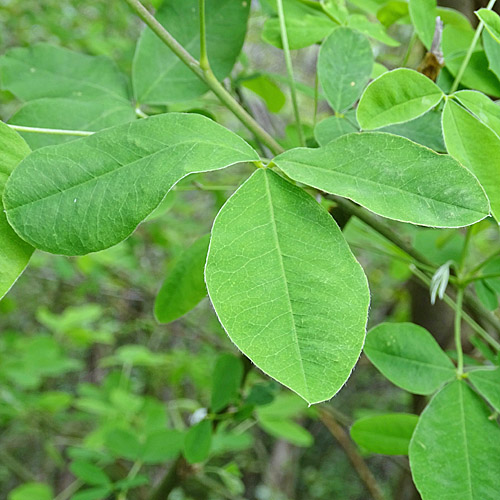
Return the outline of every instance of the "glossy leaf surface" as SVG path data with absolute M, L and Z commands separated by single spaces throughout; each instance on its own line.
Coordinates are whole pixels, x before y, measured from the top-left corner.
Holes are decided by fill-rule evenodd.
M 258 156 L 246 142 L 228 130 L 201 115 L 169 113 L 118 126 L 72 142 L 35 151 L 22 162 L 11 177 L 6 187 L 4 202 L 9 222 L 23 238 L 37 247 L 53 253 L 76 255 L 97 251 L 116 244 L 131 234 L 139 223 L 155 209 L 170 189 L 181 179 L 190 173 L 220 169 L 239 162 L 258 160 Z
M 430 333 L 420 326 L 410 323 L 383 323 L 371 330 L 367 336 L 364 351 L 370 360 L 384 376 L 396 385 L 415 394 L 431 394 L 444 384 L 455 377 L 455 369 L 453 364 Z
M 436 84 L 422 74 L 410 69 L 400 68 L 383 74 L 369 85 L 362 96 L 357 109 L 357 118 L 361 128 L 367 130 L 374 129 L 411 120 L 421 116 L 439 103 L 443 97 L 443 93 Z
M 364 339 L 369 295 L 365 275 L 349 249 L 340 231 L 329 214 L 301 189 L 290 184 L 272 171 L 258 169 L 225 204 L 214 222 L 205 275 L 209 294 L 218 317 L 232 341 L 263 371 L 297 393 L 311 404 L 331 398 L 346 381 L 359 356 Z
M 424 500 L 444 499 L 481 500 L 488 498 L 496 498 L 498 491 L 498 472 L 500 468 L 500 429 L 497 423 L 489 419 L 490 412 L 485 403 L 462 381 L 456 381 L 445 387 L 434 397 L 421 415 L 410 444 L 409 456 L 411 469 L 414 481 Z
M 300 148 L 288 151 L 275 158 L 275 163 L 292 179 L 333 194 L 349 198 L 382 216 L 411 223 L 439 227 L 455 227 L 471 224 L 486 217 L 489 212 L 488 202 L 481 187 L 473 176 L 449 155 L 440 155 L 405 138 L 379 132 L 345 135 L 321 148 L 312 149 Z
M 318 62 L 318 77 L 327 99 L 333 110 L 340 113 L 349 107 L 358 99 L 369 79 L 373 68 L 374 60 L 370 43 L 362 34 L 349 28 L 343 27 L 336 29 L 323 43 L 320 50 Z

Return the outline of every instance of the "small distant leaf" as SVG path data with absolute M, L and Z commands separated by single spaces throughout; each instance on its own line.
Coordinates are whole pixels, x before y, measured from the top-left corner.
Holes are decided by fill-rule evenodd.
M 75 476 L 83 481 L 87 484 L 95 486 L 105 486 L 111 484 L 111 480 L 103 470 L 95 465 L 89 462 L 81 461 L 76 461 L 71 464 L 70 469 Z
M 96 131 L 135 120 L 136 116 L 130 102 L 125 100 L 107 97 L 85 98 L 81 97 L 65 98 L 46 98 L 34 100 L 27 103 L 9 119 L 9 123 L 23 126 L 72 130 Z M 26 133 L 20 133 L 33 150 L 50 145 L 59 144 L 77 139 L 78 136 L 50 134 Z
M 30 101 L 36 99 L 50 97 L 83 98 L 107 97 L 127 101 L 129 97 L 126 79 L 112 61 L 102 56 L 89 56 L 60 47 L 52 46 L 48 44 L 39 44 L 26 48 L 14 48 L 7 51 L 0 59 L 0 73 L 1 87 L 12 92 L 15 96 L 24 101 Z
M 381 373 L 393 383 L 406 390 L 415 394 L 431 394 L 444 384 L 455 378 L 455 369 L 453 364 L 430 333 L 420 326 L 410 323 L 382 323 L 368 333 L 364 349 L 365 354 Z
M 486 125 L 498 135 L 500 136 L 500 106 L 494 102 L 484 94 L 480 92 L 469 90 L 463 90 L 455 93 L 454 97 L 474 115 L 478 119 L 484 124 Z
M 149 434 L 143 446 L 141 457 L 141 461 L 147 464 L 160 464 L 175 458 L 183 450 L 185 434 L 177 430 L 171 429 L 163 429 Z
M 500 368 L 485 370 L 475 370 L 468 373 L 468 378 L 480 393 L 492 406 L 497 412 L 500 412 Z
M 318 58 L 318 77 L 330 106 L 337 112 L 341 112 L 348 108 L 358 99 L 369 80 L 374 63 L 374 59 L 370 43 L 361 33 L 345 27 L 341 27 L 334 30 L 332 34 L 322 43 Z
M 110 495 L 112 491 L 112 487 L 98 487 L 94 488 L 90 488 L 76 493 L 71 497 L 71 500 L 101 500 L 106 498 Z
M 131 431 L 123 429 L 114 429 L 106 434 L 105 441 L 106 446 L 114 456 L 134 461 L 141 459 L 142 447 L 136 435 Z
M 258 422 L 260 427 L 272 436 L 278 439 L 283 439 L 297 446 L 304 447 L 310 447 L 314 442 L 314 438 L 308 431 L 294 421 L 281 419 L 273 419 L 266 416 L 263 416 L 258 413 Z
M 47 484 L 39 483 L 31 482 L 33 483 L 27 483 L 17 487 L 11 491 L 8 495 L 8 500 L 53 500 L 53 492 L 51 487 Z
M 352 438 L 358 445 L 371 452 L 388 455 L 407 455 L 410 442 L 413 432 L 418 421 L 418 415 L 399 413 L 394 413 L 363 418 L 355 422 L 351 428 L 350 433 Z
M 265 102 L 268 110 L 274 113 L 279 113 L 285 104 L 286 102 L 286 97 L 278 85 L 270 78 L 264 75 L 256 76 L 258 77 L 243 80 L 241 84 L 243 87 L 247 88 L 262 98 Z
M 212 439 L 212 425 L 210 421 L 206 420 L 202 420 L 202 421 L 190 428 L 185 436 L 184 445 L 184 455 L 187 461 L 192 464 L 205 461 L 208 457 L 210 452 Z
M 303 48 L 322 41 L 325 37 L 329 35 L 336 26 L 334 22 L 319 10 L 294 0 L 284 0 L 283 5 L 286 26 L 290 49 L 294 50 Z M 279 48 L 282 48 L 281 34 L 279 20 L 277 17 L 272 17 L 264 23 L 262 34 L 262 39 L 267 43 Z M 268 2 L 273 12 L 277 15 L 276 3 L 275 1 Z
M 489 419 L 490 412 L 484 402 L 462 381 L 455 381 L 442 389 L 431 401 L 420 417 L 411 441 L 409 453 L 411 471 L 416 486 L 424 500 L 446 499 L 479 500 L 496 497 L 498 493 L 498 472 L 500 468 L 500 429 L 497 422 Z
M 204 279 L 204 268 L 210 239 L 210 235 L 206 235 L 200 238 L 183 253 L 179 260 L 169 272 L 156 298 L 154 307 L 157 320 L 161 323 L 168 323 L 179 318 L 191 310 L 207 295 Z
M 117 126 L 69 143 L 40 149 L 28 156 L 16 169 L 7 182 L 4 198 L 4 204 L 9 222 L 23 238 L 38 248 L 54 253 L 69 255 L 80 255 L 105 249 L 125 239 L 159 204 L 169 190 L 181 179 L 190 173 L 215 170 L 240 162 L 258 160 L 258 154 L 241 138 L 209 119 L 197 114 L 168 113 Z
M 396 47 L 400 45 L 398 41 L 388 35 L 383 25 L 377 22 L 371 22 L 365 15 L 359 14 L 354 14 L 348 17 L 348 26 L 353 29 L 357 30 L 365 35 L 391 47 Z
M 495 39 L 497 43 L 500 43 L 500 17 L 497 13 L 493 11 L 488 9 L 482 8 L 475 12 L 477 16 L 484 24 L 491 36 Z
M 19 237 L 10 226 L 5 215 L 1 201 L 0 202 L 0 300 L 5 295 L 26 267 L 32 254 L 34 249 Z M 2 197 L 7 180 L 18 163 L 30 153 L 30 149 L 22 137 L 6 125 L 0 122 L 0 198 Z
M 354 125 L 350 119 L 339 116 L 332 116 L 320 122 L 315 128 L 314 132 L 315 138 L 320 146 L 324 146 L 341 136 L 358 131 L 358 128 Z
M 400 68 L 385 73 L 371 83 L 364 92 L 360 100 L 357 111 L 357 119 L 362 129 L 369 130 L 412 120 L 422 115 L 438 104 L 444 96 L 440 88 L 430 79 L 416 71 L 404 68 Z
M 214 371 L 212 381 L 212 385 L 211 408 L 212 412 L 218 412 L 224 408 L 229 404 L 234 402 L 238 398 L 240 385 L 243 375 L 243 365 L 241 360 L 233 355 L 223 354 L 218 359 Z
M 432 44 L 437 14 L 437 5 L 436 0 L 409 0 L 409 11 L 411 20 L 420 39 L 426 48 L 430 50 Z
M 471 224 L 486 217 L 489 212 L 488 202 L 482 188 L 470 172 L 448 155 L 440 155 L 405 138 L 379 132 L 344 135 L 324 147 L 312 149 L 301 148 L 288 151 L 276 157 L 274 161 L 288 176 L 297 181 L 333 194 L 349 198 L 382 216 L 411 223 L 436 227 L 455 227 Z
M 237 347 L 263 371 L 297 393 L 311 404 L 331 398 L 344 384 L 357 360 L 363 343 L 369 295 L 363 271 L 352 255 L 340 231 L 329 214 L 307 194 L 270 170 L 258 169 L 223 206 L 214 223 L 206 270 L 207 287 L 215 310 L 226 331 Z
M 496 291 L 492 289 L 487 280 L 476 280 L 474 283 L 476 294 L 479 299 L 482 303 L 488 310 L 493 311 L 498 308 L 498 299 Z
M 466 110 L 452 100 L 448 99 L 443 112 L 443 129 L 446 146 L 451 155 L 472 171 L 483 187 L 491 203 L 491 212 L 498 221 L 500 217 L 500 192 L 498 188 L 498 180 L 500 176 L 500 163 L 491 160 L 500 157 L 500 138 L 488 127 L 482 123 Z
M 142 104 L 165 104 L 193 99 L 205 93 L 209 89 L 147 26 L 141 35 L 136 48 L 132 71 L 134 91 L 137 101 Z M 217 78 L 221 80 L 228 76 L 241 50 L 245 37 L 251 1 L 217 0 L 206 0 L 206 27 L 207 49 L 211 67 Z M 155 17 L 189 53 L 198 59 L 200 47 L 199 34 L 199 2 L 195 0 L 164 0 Z

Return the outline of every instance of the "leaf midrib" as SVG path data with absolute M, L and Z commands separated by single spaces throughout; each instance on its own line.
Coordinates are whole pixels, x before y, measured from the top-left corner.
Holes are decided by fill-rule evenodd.
M 269 208 L 271 219 L 271 223 L 273 230 L 273 238 L 275 242 L 281 270 L 282 271 L 283 281 L 284 285 L 293 327 L 293 339 L 296 347 L 305 389 L 309 398 L 309 389 L 306 377 L 297 331 L 290 295 L 288 283 L 286 276 L 286 272 L 283 260 L 276 222 L 275 214 L 267 172 L 264 173 L 266 192 L 269 204 Z
M 485 215 L 485 213 L 477 210 L 473 210 L 467 207 L 461 205 L 449 203 L 448 202 L 439 200 L 435 198 L 425 196 L 409 191 L 404 190 L 393 185 L 374 181 L 369 179 L 344 172 L 342 172 L 336 169 L 333 170 L 320 167 L 308 163 L 295 160 L 292 161 L 288 160 L 283 160 L 284 162 L 293 163 L 310 168 L 310 169 L 317 170 L 321 172 L 332 173 L 352 179 L 360 180 L 369 184 L 381 187 L 389 188 L 399 193 L 407 194 L 415 197 L 434 202 L 437 204 L 448 206 L 455 208 L 459 208 L 468 212 L 475 214 Z M 323 187 L 317 186 L 312 183 L 307 182 L 308 186 L 309 185 L 318 189 L 326 189 Z M 349 196 L 338 193 L 333 193 L 331 194 L 336 194 L 340 196 Z M 299 179 L 295 179 L 301 182 L 306 182 Z M 278 164 L 280 163 L 278 159 Z

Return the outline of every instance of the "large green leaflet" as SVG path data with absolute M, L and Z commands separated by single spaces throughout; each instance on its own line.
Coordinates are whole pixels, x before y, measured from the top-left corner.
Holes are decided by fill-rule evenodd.
M 500 217 L 500 193 L 498 181 L 500 177 L 500 164 L 497 160 L 500 156 L 500 139 L 490 128 L 479 121 L 469 112 L 452 100 L 448 98 L 443 113 L 443 131 L 446 145 L 449 153 L 475 174 L 489 198 L 491 205 L 491 212 L 498 221 Z
M 69 255 L 79 255 L 104 249 L 121 241 L 131 234 L 137 225 L 155 209 L 170 189 L 181 179 L 191 173 L 221 169 L 235 163 L 258 160 L 258 155 L 245 141 L 223 127 L 205 117 L 195 114 L 169 113 L 114 127 L 70 143 L 40 149 L 28 156 L 18 167 L 8 181 L 4 196 L 4 203 L 9 221 L 19 235 L 36 247 L 54 253 Z
M 367 87 L 360 100 L 357 111 L 357 118 L 361 128 L 367 130 L 374 129 L 411 120 L 421 116 L 439 103 L 444 95 L 440 88 L 428 78 L 416 71 L 404 68 L 400 68 L 383 74 L 375 80 Z
M 489 402 L 497 412 L 500 412 L 500 368 L 492 369 L 477 370 L 471 371 L 468 375 L 469 379 L 477 389 Z
M 301 189 L 292 185 L 272 171 L 260 169 L 255 172 L 225 204 L 214 223 L 205 274 L 208 291 L 217 315 L 233 342 L 263 371 L 297 393 L 311 404 L 330 399 L 345 383 L 360 354 L 364 339 L 369 299 L 368 287 L 363 271 L 352 255 L 339 229 L 329 214 Z
M 18 237 L 8 223 L 3 208 L 0 212 L 0 299 L 4 296 L 25 268 L 28 263 L 34 249 Z M 0 196 L 2 195 L 7 180 L 13 170 L 21 160 L 29 154 L 30 150 L 28 146 L 20 136 L 6 125 L 0 122 Z
M 300 148 L 288 151 L 275 158 L 274 162 L 292 179 L 333 194 L 349 198 L 378 214 L 393 219 L 418 224 L 439 227 L 457 227 L 472 224 L 486 217 L 489 212 L 488 201 L 480 185 L 471 173 L 448 155 L 440 155 L 403 137 L 378 132 L 344 135 L 324 147 L 315 149 Z
M 444 384 L 455 377 L 455 369 L 451 361 L 428 331 L 421 327 L 412 323 L 383 323 L 371 330 L 367 336 L 364 352 L 370 360 L 385 377 L 398 386 L 410 392 L 417 394 L 431 394 Z
M 478 17 L 484 24 L 490 35 L 494 38 L 497 43 L 500 43 L 500 16 L 494 11 L 482 8 L 475 12 Z
M 413 432 L 418 421 L 418 415 L 400 413 L 377 415 L 363 418 L 355 422 L 351 428 L 350 433 L 353 440 L 359 445 L 371 452 L 389 455 L 407 455 L 409 445 Z
M 493 130 L 496 134 L 500 136 L 500 107 L 489 98 L 481 92 L 470 90 L 463 90 L 455 93 L 454 96 L 464 106 L 475 115 L 476 118 Z
M 156 298 L 154 310 L 157 320 L 162 323 L 168 323 L 181 317 L 195 307 L 206 295 L 206 288 L 204 280 L 204 270 L 210 237 L 208 234 L 199 239 L 185 251 L 178 261 L 169 273 L 160 290 Z
M 327 99 L 332 109 L 339 113 L 351 106 L 359 97 L 368 82 L 373 69 L 374 59 L 370 44 L 364 35 L 345 26 L 334 30 L 332 34 L 323 42 L 318 59 L 318 77 Z
M 14 124 L 35 127 L 73 130 L 96 131 L 123 123 L 130 122 L 137 118 L 130 102 L 125 100 L 106 97 L 84 98 L 79 97 L 69 98 L 43 98 L 28 102 L 9 119 L 9 123 Z M 58 144 L 75 140 L 78 136 L 31 133 L 20 133 L 32 149 L 37 149 L 45 146 Z
M 178 58 L 150 29 L 146 28 L 138 41 L 133 66 L 133 81 L 135 96 L 139 103 L 152 104 L 164 104 L 192 99 L 204 94 L 209 89 Z M 228 76 L 243 46 L 251 1 L 217 0 L 206 0 L 206 11 L 207 49 L 211 67 L 217 78 L 222 79 Z M 198 0 L 165 0 L 156 15 L 157 19 L 190 54 L 198 58 L 200 49 Z
M 0 76 L 2 88 L 10 91 L 20 99 L 26 101 L 47 97 L 66 97 L 71 98 L 80 97 L 84 98 L 104 97 L 127 100 L 129 96 L 126 79 L 119 71 L 114 63 L 103 56 L 95 57 L 86 55 L 46 44 L 40 44 L 27 48 L 13 48 L 0 58 Z
M 421 415 L 412 439 L 409 452 L 411 469 L 414 481 L 424 500 L 434 500 L 438 499 L 449 500 L 480 500 L 497 498 L 499 490 L 498 476 L 500 469 L 500 429 L 497 422 L 489 419 L 491 413 L 484 402 L 462 381 L 456 381 L 441 390 L 433 399 Z
M 488 65 L 489 70 L 495 74 L 498 79 L 500 79 L 500 45 L 487 30 L 483 31 L 482 39 L 485 52 L 489 66 Z

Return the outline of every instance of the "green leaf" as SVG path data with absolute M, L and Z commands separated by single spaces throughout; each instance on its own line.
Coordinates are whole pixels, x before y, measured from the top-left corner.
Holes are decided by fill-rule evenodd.
M 104 249 L 116 244 L 131 234 L 139 223 L 156 208 L 171 188 L 181 179 L 190 173 L 220 169 L 239 162 L 258 160 L 258 155 L 242 139 L 209 119 L 197 114 L 169 113 L 114 127 L 72 142 L 35 151 L 20 164 L 8 181 L 4 196 L 4 202 L 9 222 L 25 240 L 46 251 L 68 255 L 79 255 Z
M 500 44 L 491 36 L 487 30 L 483 30 L 482 39 L 485 52 L 487 59 L 488 65 L 488 69 L 493 72 L 497 79 L 500 79 Z
M 498 300 L 497 293 L 490 286 L 487 280 L 476 280 L 474 283 L 475 291 L 478 298 L 482 303 L 488 310 L 493 311 L 498 308 Z
M 238 399 L 240 386 L 243 375 L 243 365 L 240 359 L 232 355 L 224 354 L 218 358 L 214 371 L 212 381 L 212 385 L 211 408 L 212 412 L 219 412 L 228 405 L 234 402 Z
M 407 138 L 417 143 L 439 152 L 446 152 L 446 147 L 444 143 L 442 128 L 442 115 L 441 111 L 435 110 L 431 110 L 421 116 L 410 121 L 384 127 L 380 131 L 402 136 Z
M 241 83 L 242 86 L 250 90 L 262 98 L 265 102 L 268 110 L 273 113 L 279 113 L 285 104 L 286 102 L 286 97 L 279 87 L 272 79 L 265 75 L 260 75 L 253 78 L 243 80 Z
M 400 45 L 398 41 L 390 37 L 386 32 L 383 25 L 377 22 L 371 22 L 365 15 L 359 14 L 354 14 L 348 17 L 348 25 L 349 27 L 358 31 L 369 37 L 389 46 L 396 47 Z
M 420 417 L 410 445 L 409 455 L 412 474 L 415 483 L 424 500 L 446 499 L 480 500 L 497 498 L 498 492 L 498 472 L 500 468 L 500 429 L 497 422 L 488 419 L 490 412 L 482 400 L 462 381 L 456 381 L 441 390 L 431 401 Z
M 1 85 L 4 90 L 8 90 L 21 100 L 26 101 L 48 97 L 85 98 L 105 97 L 123 100 L 130 99 L 126 80 L 112 61 L 102 56 L 89 56 L 60 47 L 52 46 L 48 44 L 39 44 L 28 48 L 14 48 L 7 51 L 0 59 L 0 75 Z
M 418 415 L 399 413 L 394 413 L 363 418 L 355 422 L 351 428 L 350 433 L 352 438 L 358 445 L 371 452 L 388 455 L 407 455 L 411 437 L 418 421 Z
M 475 370 L 468 373 L 468 378 L 480 393 L 491 405 L 497 412 L 500 412 L 500 368 L 485 370 Z
M 384 73 L 367 87 L 360 100 L 357 111 L 357 119 L 362 129 L 369 130 L 407 121 L 417 118 L 439 104 L 444 95 L 440 88 L 430 79 L 416 71 L 404 68 L 401 68 Z
M 318 58 L 318 77 L 327 99 L 332 109 L 339 113 L 350 107 L 359 97 L 369 80 L 374 62 L 374 58 L 370 44 L 364 35 L 347 27 L 341 27 L 334 30 L 332 34 L 322 43 Z
M 105 445 L 115 457 L 124 458 L 132 461 L 136 461 L 140 459 L 142 454 L 142 447 L 136 435 L 131 430 L 120 429 L 116 428 L 108 432 L 105 437 Z
M 69 98 L 46 98 L 34 100 L 27 103 L 9 119 L 9 123 L 19 125 L 34 127 L 74 130 L 96 131 L 126 122 L 134 121 L 136 116 L 130 102 L 105 96 L 106 97 L 84 98 L 79 97 Z M 22 136 L 33 150 L 41 147 L 68 142 L 77 138 L 76 136 L 50 134 L 26 133 L 20 132 Z
M 0 202 L 0 300 L 6 294 L 26 267 L 33 252 L 33 248 L 18 237 L 7 221 L 7 219 Z M 7 180 L 18 163 L 30 153 L 30 149 L 23 139 L 14 131 L 0 121 L 0 197 L 2 196 Z
M 76 493 L 71 497 L 71 500 L 101 500 L 106 498 L 110 495 L 112 491 L 112 487 L 98 487 L 94 488 L 90 488 Z
M 111 484 L 111 480 L 103 470 L 95 465 L 89 462 L 80 460 L 74 462 L 70 465 L 70 469 L 73 474 L 87 484 L 95 486 L 105 486 Z
M 147 464 L 162 464 L 165 462 L 175 458 L 183 450 L 185 434 L 184 433 L 173 429 L 163 429 L 149 434 L 143 446 L 141 457 L 141 461 Z
M 500 192 L 498 188 L 498 181 L 500 174 L 500 164 L 492 159 L 500 157 L 500 138 L 488 127 L 482 123 L 466 110 L 449 98 L 445 105 L 443 115 L 443 132 L 448 152 L 465 166 L 472 171 L 483 187 L 490 201 L 492 213 L 498 221 L 500 217 Z
M 484 24 L 490 35 L 494 38 L 497 43 L 500 43 L 500 17 L 497 13 L 493 11 L 488 9 L 482 8 L 475 12 L 477 16 Z
M 325 37 L 329 35 L 336 26 L 334 22 L 318 10 L 294 0 L 284 0 L 283 7 L 285 18 L 285 22 L 290 48 L 291 50 L 300 49 L 321 42 Z M 276 16 L 265 21 L 262 32 L 262 38 L 265 42 L 278 48 L 282 49 L 282 44 L 279 20 Z M 270 6 L 274 13 L 277 13 L 276 2 L 271 1 Z
M 208 457 L 210 452 L 212 439 L 212 423 L 207 420 L 203 420 L 190 428 L 185 436 L 184 445 L 184 455 L 187 461 L 192 464 L 205 461 Z
M 351 120 L 341 116 L 332 116 L 317 124 L 314 130 L 315 139 L 320 146 L 324 146 L 341 136 L 358 131 L 357 127 L 353 124 Z
M 411 20 L 417 34 L 424 45 L 429 51 L 431 47 L 435 28 L 437 14 L 437 4 L 436 0 L 409 0 L 409 11 Z
M 311 149 L 301 148 L 288 151 L 276 157 L 273 161 L 292 179 L 330 193 L 349 198 L 382 216 L 406 222 L 437 227 L 457 227 L 471 224 L 486 217 L 489 212 L 488 202 L 481 187 L 473 176 L 449 155 L 440 155 L 405 138 L 379 132 L 345 135 L 321 148 Z
M 31 482 L 32 483 L 26 483 L 13 489 L 8 495 L 8 500 L 53 500 L 53 492 L 51 487 L 47 484 Z
M 179 260 L 168 274 L 167 278 L 164 282 L 155 300 L 155 316 L 160 323 L 168 323 L 179 318 L 194 308 L 207 294 L 204 278 L 204 270 L 210 237 L 208 234 L 199 239 L 183 253 Z
M 314 439 L 310 432 L 292 420 L 280 419 L 274 419 L 257 413 L 259 426 L 270 435 L 278 439 L 283 439 L 296 446 L 303 447 L 309 447 L 314 443 Z
M 137 44 L 132 73 L 135 97 L 138 102 L 144 104 L 165 104 L 193 99 L 205 93 L 209 88 L 187 67 L 178 58 L 149 28 L 145 28 Z M 241 50 L 245 37 L 250 6 L 250 1 L 216 0 L 206 0 L 206 26 L 207 48 L 211 68 L 217 78 L 221 80 L 228 76 Z M 199 36 L 199 4 L 197 0 L 164 0 L 156 15 L 157 19 L 192 56 L 199 58 L 200 43 Z
M 270 170 L 258 169 L 221 209 L 214 223 L 205 276 L 210 297 L 219 319 L 233 342 L 263 371 L 294 391 L 311 404 L 330 399 L 344 384 L 357 360 L 364 340 L 369 293 L 363 271 L 352 255 L 340 231 L 329 214 L 301 189 L 292 185 Z
M 412 323 L 382 323 L 368 333 L 364 349 L 365 354 L 383 375 L 396 385 L 415 394 L 431 394 L 444 384 L 455 377 L 455 369 L 453 364 L 430 333 L 423 328 Z
M 463 90 L 455 93 L 453 96 L 475 116 L 479 120 L 500 136 L 500 107 L 484 94 L 480 92 L 469 90 Z

